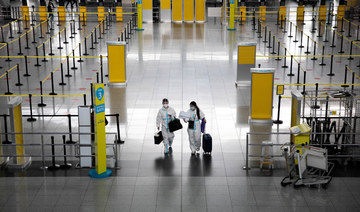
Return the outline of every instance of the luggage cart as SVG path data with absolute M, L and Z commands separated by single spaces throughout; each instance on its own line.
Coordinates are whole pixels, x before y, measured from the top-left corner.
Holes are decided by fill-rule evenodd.
M 310 145 L 304 144 L 302 146 L 303 150 L 303 154 L 301 155 L 299 150 L 295 150 L 295 145 L 290 145 L 290 153 L 288 152 L 288 148 L 284 148 L 284 144 L 281 148 L 284 152 L 286 162 L 286 166 L 288 174 L 281 182 L 282 186 L 293 184 L 294 188 L 298 188 L 302 186 L 314 187 L 320 186 L 325 189 L 330 182 L 332 178 L 330 174 L 335 164 L 328 162 L 327 149 L 309 146 Z

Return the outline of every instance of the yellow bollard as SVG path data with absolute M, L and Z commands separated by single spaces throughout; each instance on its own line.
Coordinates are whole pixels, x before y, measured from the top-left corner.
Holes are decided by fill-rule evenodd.
M 228 23 L 229 28 L 226 30 L 231 31 L 233 31 L 237 30 L 235 28 L 235 23 L 234 25 L 235 19 L 234 20 L 235 9 L 235 5 L 234 0 L 231 0 L 230 3 L 230 10 L 229 25 Z
M 46 6 L 39 6 L 39 11 L 40 21 L 44 21 L 47 20 L 47 13 Z
M 326 19 L 326 15 L 327 15 L 326 13 L 327 9 L 326 5 L 320 5 L 318 13 L 319 20 L 321 21 L 325 21 Z
M 297 21 L 304 21 L 304 6 L 298 6 L 297 9 Z
M 123 10 L 122 6 L 116 6 L 116 21 L 123 21 L 123 13 L 122 15 L 123 11 Z
M 144 29 L 142 27 L 142 21 L 143 23 L 142 16 L 142 1 L 138 1 L 137 4 L 137 13 L 138 17 L 137 18 L 137 23 L 138 21 L 137 26 L 138 28 L 135 30 L 140 31 L 144 31 Z
M 262 21 L 266 21 L 266 6 L 259 6 L 259 19 Z

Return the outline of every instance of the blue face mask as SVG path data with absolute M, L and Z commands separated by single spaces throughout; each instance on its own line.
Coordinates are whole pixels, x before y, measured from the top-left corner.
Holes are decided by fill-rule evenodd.
M 190 110 L 194 111 L 195 109 L 196 108 L 192 106 L 191 105 Z

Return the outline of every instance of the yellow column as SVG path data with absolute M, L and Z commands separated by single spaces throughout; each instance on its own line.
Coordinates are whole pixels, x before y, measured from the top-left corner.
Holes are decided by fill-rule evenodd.
M 97 7 L 98 17 L 98 21 L 100 21 L 104 20 L 105 15 L 104 11 L 105 12 L 104 6 L 99 6 Z
M 259 17 L 261 21 L 266 21 L 266 6 L 259 6 Z
M 81 6 L 79 7 L 80 17 L 80 21 L 84 21 L 84 18 L 86 22 L 87 20 L 87 12 L 86 14 L 87 10 L 87 7 L 85 6 Z
M 227 30 L 231 31 L 235 31 L 236 30 L 235 27 L 235 22 L 234 24 L 235 20 L 234 15 L 235 7 L 234 0 L 231 0 L 230 3 L 230 9 L 229 22 L 228 26 L 229 26 Z
M 183 0 L 184 10 L 184 21 L 187 22 L 193 22 L 194 20 L 194 0 Z
M 138 14 L 137 20 L 138 24 L 137 22 L 137 29 L 135 30 L 140 31 L 144 31 L 144 29 L 142 27 L 143 20 L 142 15 L 142 1 L 138 1 L 137 4 L 137 16 Z
M 106 145 L 105 122 L 105 95 L 104 84 L 94 84 L 93 88 L 94 98 L 93 102 L 94 108 L 94 116 L 95 150 L 95 169 L 91 170 L 89 173 L 90 176 L 96 178 L 103 178 L 107 177 L 111 175 L 111 170 L 107 169 L 106 160 Z
M 58 6 L 57 10 L 59 14 L 59 20 L 61 21 L 65 21 L 66 19 L 65 14 L 65 10 L 64 6 Z
M 27 6 L 21 6 L 21 14 L 25 21 L 29 21 L 30 20 L 29 7 Z
M 345 13 L 345 5 L 340 5 L 338 6 L 337 15 L 337 20 L 340 20 L 344 17 Z
M 240 6 L 239 9 L 239 20 L 241 18 L 244 23 L 246 20 L 246 14 L 247 16 L 246 11 L 246 6 Z
M 123 13 L 122 15 L 123 11 L 123 10 L 122 6 L 116 6 L 116 21 L 123 21 Z
M 297 9 L 297 21 L 304 21 L 304 6 L 298 6 Z
M 181 22 L 183 18 L 182 19 L 183 15 L 182 16 L 183 9 L 182 4 L 182 0 L 172 0 L 172 21 L 175 22 Z
M 195 0 L 195 21 L 198 22 L 204 22 L 205 20 L 205 0 Z
M 109 42 L 107 43 L 108 51 L 108 70 L 109 76 L 108 74 L 109 84 L 111 86 L 126 86 L 127 79 L 126 78 L 126 50 L 125 52 L 126 43 L 124 42 Z
M 279 9 L 279 21 L 284 20 L 285 20 L 286 16 L 286 6 L 280 6 Z
M 39 13 L 40 21 L 48 20 L 47 19 L 47 13 L 46 6 L 39 6 Z
M 274 68 L 251 68 L 251 96 L 250 119 L 252 121 L 265 121 L 267 122 L 272 121 L 273 95 L 274 79 Z
M 326 19 L 326 15 L 327 9 L 326 5 L 320 5 L 319 8 L 318 16 L 320 21 L 325 21 Z

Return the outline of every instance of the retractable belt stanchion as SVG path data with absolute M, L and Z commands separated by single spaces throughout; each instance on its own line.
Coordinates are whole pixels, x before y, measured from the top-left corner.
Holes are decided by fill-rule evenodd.
M 306 71 L 302 72 L 304 73 L 303 76 L 303 92 L 302 90 L 301 94 L 306 95 L 307 93 L 305 89 L 306 79 Z
M 301 31 L 300 40 L 300 45 L 297 47 L 301 48 L 304 48 L 303 43 L 303 31 Z
M 40 96 L 41 94 L 40 100 L 40 104 L 39 102 L 38 107 L 45 107 L 46 105 L 43 101 L 43 95 L 42 97 L 43 93 L 43 84 L 41 80 L 40 83 Z
M 54 84 L 54 79 L 53 72 L 51 72 L 51 93 L 50 91 L 49 95 L 57 95 L 56 91 L 55 93 Z
M 52 39 L 51 36 L 49 41 L 50 49 L 50 53 L 48 55 L 52 56 L 55 55 L 52 50 Z
M 303 53 L 308 54 L 310 54 L 309 47 L 309 41 L 310 39 L 308 35 L 307 37 L 307 48 L 305 52 Z
M 94 44 L 93 33 L 91 33 L 91 45 L 90 49 L 95 49 Z
M 333 45 L 329 46 L 333 48 L 336 47 L 335 42 L 335 30 L 333 30 L 332 40 L 332 44 Z
M 280 115 L 281 101 L 281 95 L 278 95 L 278 107 L 277 120 L 274 120 L 273 123 L 276 124 L 282 124 L 283 122 L 284 121 L 280 120 Z
M 14 85 L 18 86 L 22 86 L 23 85 L 20 80 L 20 73 L 19 64 L 17 64 L 17 83 Z
M 26 120 L 29 122 L 35 122 L 36 120 L 37 119 L 33 117 L 32 106 L 32 94 L 27 95 L 29 96 L 29 100 L 30 112 L 30 117 Z
M 59 85 L 63 86 L 67 84 L 64 82 L 63 66 L 63 63 L 60 64 L 61 70 L 61 83 L 60 81 Z
M 313 56 L 314 57 L 310 59 L 313 60 L 317 60 L 316 56 L 315 58 L 316 52 L 316 44 L 318 43 L 314 42 Z
M 67 159 L 66 146 L 66 136 L 64 135 L 62 136 L 63 144 L 63 148 L 64 160 L 64 164 L 59 166 L 61 167 L 59 168 L 65 169 L 69 169 L 73 166 L 71 165 L 73 164 L 67 163 Z
M 71 114 L 68 114 L 68 119 L 69 135 L 69 140 L 65 142 L 68 144 L 74 144 L 78 141 L 73 140 L 72 133 Z
M 82 30 L 80 18 L 80 14 L 78 17 L 78 23 L 79 21 L 78 26 L 78 30 Z
M 318 100 L 318 83 L 314 84 L 316 85 L 315 92 L 315 100 L 314 105 L 313 105 L 309 108 L 314 109 L 320 109 L 320 106 L 317 104 Z
M 22 76 L 26 77 L 30 77 L 32 75 L 29 74 L 28 65 L 28 59 L 27 58 L 29 57 L 25 56 L 24 55 L 25 63 L 25 74 Z
M 341 51 L 337 52 L 341 54 L 344 53 L 343 48 L 343 41 L 344 37 L 342 35 L 341 37 L 341 41 L 340 45 L 342 46 L 340 46 L 340 50 Z
M 273 45 L 272 50 L 274 50 L 270 53 L 272 54 L 276 54 L 275 49 L 275 36 L 273 36 L 273 43 L 272 47 Z
M 272 48 L 271 45 L 271 38 L 272 34 L 271 36 L 271 31 L 269 31 L 269 46 L 268 44 L 267 48 Z
M 296 27 L 295 32 L 295 36 L 293 42 L 296 42 L 294 43 L 298 42 L 297 37 L 298 31 L 298 27 L 297 25 L 296 25 L 295 29 Z
M 64 48 L 61 46 L 61 35 L 60 31 L 58 35 L 59 41 L 59 45 L 57 49 L 59 49 L 60 50 Z
M 55 149 L 54 136 L 51 136 L 51 143 L 52 159 L 52 165 L 48 167 L 48 171 L 49 170 L 51 171 L 56 170 L 60 168 L 60 165 L 56 164 L 55 159 Z
M 83 55 L 87 56 L 88 55 L 89 55 L 87 51 L 87 37 L 85 37 L 84 40 L 84 48 L 85 50 Z
M 8 135 L 7 120 L 7 115 L 5 114 L 3 114 L 4 125 L 4 129 L 5 139 L 2 143 L 3 144 L 10 144 L 13 143 L 9 140 Z
M 331 56 L 330 69 L 330 73 L 326 75 L 330 76 L 334 76 L 335 74 L 333 72 L 333 60 L 334 56 L 332 54 Z
M 70 67 L 69 56 L 66 56 L 67 68 L 67 75 L 66 73 L 65 77 L 72 77 L 72 75 L 70 73 Z
M 282 61 L 281 60 L 280 56 L 279 58 L 280 54 L 280 43 L 278 40 L 278 46 L 277 50 L 278 48 L 277 58 L 274 60 L 278 61 Z
M 327 65 L 324 63 L 324 56 L 325 50 L 325 46 L 322 46 L 322 54 L 321 63 L 318 65 L 323 66 Z
M 1 31 L 2 39 L 2 43 L 5 43 L 3 29 L 3 27 L 0 27 Z
M 284 53 L 285 54 L 284 61 L 284 66 L 283 64 L 282 68 L 288 68 L 287 64 L 286 66 L 287 57 L 286 59 L 287 52 L 287 48 L 283 49 L 285 50 Z
M 73 67 L 70 69 L 74 70 L 77 70 L 78 69 L 75 64 L 75 53 L 73 48 L 72 52 L 73 60 Z
M 81 41 L 79 44 L 79 60 L 76 61 L 80 63 L 83 62 L 85 61 L 83 59 L 82 61 L 81 54 L 82 56 L 81 47 Z
M 353 47 L 353 43 L 351 40 L 350 44 L 349 55 L 348 60 L 353 60 L 354 58 L 352 56 Z
M 5 92 L 5 95 L 11 95 L 14 93 L 10 92 L 10 88 L 9 81 L 8 71 L 6 71 L 6 78 L 7 88 L 7 92 Z
M 292 73 L 293 63 L 293 55 L 291 55 L 290 68 L 290 73 L 286 75 L 289 76 L 290 76 L 290 77 L 295 75 Z
M 12 24 L 10 21 L 9 25 L 9 29 L 10 33 L 9 39 L 15 38 L 13 36 L 12 28 Z
M 301 66 L 300 68 L 300 63 L 298 63 L 297 76 L 297 84 L 300 84 L 300 72 Z
M 356 40 L 354 41 L 360 41 L 359 38 L 359 28 L 360 26 L 358 24 L 357 27 Z
M 21 38 L 19 38 L 18 41 L 19 47 L 19 51 L 18 55 L 23 55 L 22 51 L 21 42 Z
M 45 44 L 44 42 L 42 48 L 43 46 L 43 58 L 42 62 L 48 62 L 48 60 L 46 58 L 46 51 Z
M 347 69 L 347 65 L 345 65 L 345 68 L 344 73 L 345 71 L 344 76 L 344 84 L 340 86 L 342 87 L 346 88 L 344 87 L 348 87 L 350 86 L 345 84 L 347 84 L 347 74 L 348 70 Z
M 292 22 L 288 22 L 290 23 L 290 28 L 289 29 L 290 33 L 288 37 L 291 37 L 289 38 L 293 37 L 292 34 Z
M 338 32 L 344 32 L 344 17 L 342 17 L 341 22 L 341 30 Z
M 10 44 L 6 43 L 7 53 L 7 59 L 4 61 L 9 62 L 13 61 L 10 59 L 9 50 L 9 45 Z

